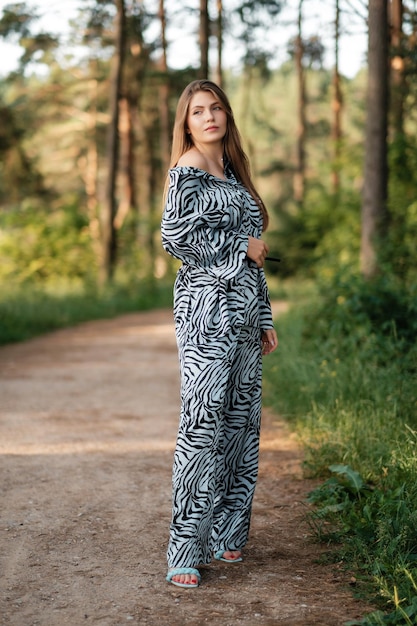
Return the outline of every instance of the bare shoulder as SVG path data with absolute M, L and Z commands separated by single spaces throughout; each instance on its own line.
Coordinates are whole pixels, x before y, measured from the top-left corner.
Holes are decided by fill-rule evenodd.
M 206 158 L 198 150 L 192 149 L 182 155 L 178 161 L 177 166 L 184 167 L 192 167 L 204 170 L 208 170 L 208 164 Z

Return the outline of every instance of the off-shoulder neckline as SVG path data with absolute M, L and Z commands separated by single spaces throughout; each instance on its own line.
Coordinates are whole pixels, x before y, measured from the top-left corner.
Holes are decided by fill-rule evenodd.
M 225 173 L 225 178 L 221 178 L 212 174 L 206 170 L 193 166 L 184 166 L 186 165 L 178 166 L 178 165 L 171 168 L 170 167 L 170 171 L 180 170 L 184 170 L 191 171 L 200 176 L 205 177 L 212 178 L 219 181 L 224 182 L 233 182 L 233 177 L 228 176 Z M 229 168 L 226 166 L 225 172 L 227 171 L 231 173 Z

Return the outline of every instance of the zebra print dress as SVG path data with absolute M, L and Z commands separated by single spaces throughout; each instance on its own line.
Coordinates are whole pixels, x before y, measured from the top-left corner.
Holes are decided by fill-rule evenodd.
M 174 285 L 174 315 L 181 374 L 181 413 L 173 469 L 173 505 L 168 552 L 168 567 L 192 567 L 210 562 L 214 551 L 243 549 L 248 537 L 253 496 L 257 478 L 261 401 L 261 330 L 274 328 L 264 272 L 246 257 L 249 236 L 261 237 L 262 223 L 259 209 L 250 195 L 227 167 L 225 181 L 194 167 L 175 167 L 169 171 L 170 181 L 161 227 L 162 243 L 166 251 L 183 262 Z

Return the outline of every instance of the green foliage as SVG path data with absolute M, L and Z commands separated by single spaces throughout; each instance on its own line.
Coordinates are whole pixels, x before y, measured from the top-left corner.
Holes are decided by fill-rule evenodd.
M 369 282 L 358 276 L 339 276 L 323 289 L 323 302 L 313 314 L 311 327 L 306 332 L 307 337 L 316 342 L 321 341 L 328 357 L 343 358 L 347 353 L 355 357 L 355 353 L 380 370 L 383 375 L 385 365 L 411 375 L 416 372 L 417 308 L 417 289 L 414 285 L 405 286 L 395 276 L 387 274 Z M 392 386 L 386 381 L 386 392 Z
M 19 207 L 0 212 L 0 282 L 15 284 L 28 282 L 37 283 L 63 280 L 66 278 L 77 279 L 81 281 L 92 280 L 95 274 L 96 262 L 92 249 L 86 218 L 79 210 L 78 205 L 74 204 L 53 209 L 43 204 L 24 203 Z
M 2 288 L 0 299 L 0 345 L 25 340 L 45 332 L 64 327 L 70 326 L 83 321 L 113 317 L 119 314 L 170 305 L 172 298 L 172 285 L 143 280 L 129 283 L 115 283 L 102 290 L 98 290 L 92 286 L 76 286 L 69 284 L 56 285 L 52 288 L 38 287 L 26 285 L 19 288 Z
M 256 165 L 257 183 L 260 192 L 270 210 L 270 227 L 266 234 L 267 241 L 282 259 L 280 276 L 333 276 L 342 266 L 357 270 L 359 262 L 361 219 L 360 211 L 363 162 L 363 113 L 361 106 L 364 96 L 363 78 L 353 81 L 343 81 L 343 91 L 347 104 L 344 122 L 344 136 L 340 143 L 340 153 L 336 164 L 333 154 L 333 147 L 329 141 L 329 129 L 332 123 L 331 110 L 328 105 L 331 87 L 331 74 L 325 71 L 307 70 L 308 95 L 307 114 L 307 133 L 308 167 L 303 203 L 294 202 L 293 178 L 294 174 L 294 138 L 297 134 L 296 115 L 298 89 L 295 75 L 283 66 L 267 79 L 253 71 L 251 75 L 251 93 L 245 93 L 245 81 L 236 79 L 231 84 L 231 97 L 238 123 L 245 137 L 256 137 L 256 142 L 249 141 L 249 153 Z M 339 173 L 340 186 L 336 191 L 332 184 L 332 177 L 335 170 Z M 285 103 L 280 95 L 285 93 Z
M 24 140 L 28 134 L 22 120 L 17 119 L 16 113 L 12 106 L 5 106 L 0 100 L 0 204 L 17 202 L 30 195 L 42 196 L 45 192 L 41 175 L 38 171 L 34 159 L 30 157 L 24 144 Z
M 346 193 L 342 196 L 328 193 L 321 184 L 310 185 L 306 195 L 306 210 L 296 208 L 289 210 L 289 205 L 277 206 L 275 212 L 279 220 L 279 226 L 273 231 L 267 233 L 267 239 L 273 249 L 278 251 L 282 258 L 280 269 L 282 276 L 296 275 L 332 277 L 341 267 L 358 268 L 360 240 L 360 199 L 356 193 Z
M 415 191 L 417 186 L 417 150 L 414 139 L 409 139 L 405 136 L 399 136 L 390 147 L 389 157 L 390 171 L 389 194 L 389 207 L 390 217 L 389 230 L 382 257 L 387 266 L 403 281 L 407 283 L 415 283 L 417 275 L 416 252 L 417 230 L 417 203 L 415 199 L 416 195 Z
M 265 361 L 265 400 L 294 424 L 305 446 L 305 471 L 307 475 L 325 477 L 325 482 L 311 493 L 310 500 L 314 508 L 310 517 L 312 527 L 320 540 L 331 543 L 333 556 L 357 572 L 357 591 L 365 594 L 381 609 L 352 624 L 415 624 L 417 619 L 416 605 L 417 555 L 417 402 L 415 379 L 417 367 L 416 290 L 393 277 L 382 277 L 374 283 L 366 283 L 360 277 L 351 276 L 333 280 L 323 289 L 319 300 L 294 310 L 279 322 L 280 349 Z
M 380 586 L 380 604 L 395 605 L 395 609 L 387 614 L 380 611 L 373 612 L 359 621 L 347 622 L 350 626 L 357 625 L 369 626 L 376 624 L 414 624 L 417 617 L 417 588 L 414 581 L 417 574 L 416 562 L 417 558 L 417 513 L 416 509 L 417 491 L 412 477 L 417 468 L 415 463 L 409 464 L 408 486 L 404 483 L 397 488 L 390 488 L 382 483 L 380 487 L 366 485 L 362 477 L 348 466 L 330 466 L 328 470 L 336 474 L 311 493 L 309 499 L 316 507 L 310 517 L 317 533 L 323 541 L 343 543 L 343 547 L 338 552 L 338 557 L 354 565 L 361 575 L 373 578 Z M 397 594 L 401 589 L 401 601 Z

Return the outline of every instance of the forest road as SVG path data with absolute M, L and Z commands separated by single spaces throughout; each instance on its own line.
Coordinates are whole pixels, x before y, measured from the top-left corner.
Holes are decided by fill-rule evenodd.
M 300 467 L 301 452 L 283 424 L 264 410 L 259 481 L 256 492 L 250 538 L 243 563 L 230 565 L 217 562 L 201 568 L 202 584 L 198 590 L 183 590 L 165 582 L 166 566 L 165 554 L 170 516 L 171 467 L 179 410 L 179 384 L 177 355 L 171 311 L 160 310 L 122 316 L 112 320 L 91 322 L 0 349 L 0 624 L 18 626 L 145 625 L 174 626 L 211 624 L 230 625 L 342 626 L 346 620 L 361 616 L 368 608 L 354 600 L 349 589 L 349 573 L 316 562 L 323 550 L 312 538 L 305 516 L 305 497 L 313 484 L 302 479 Z

